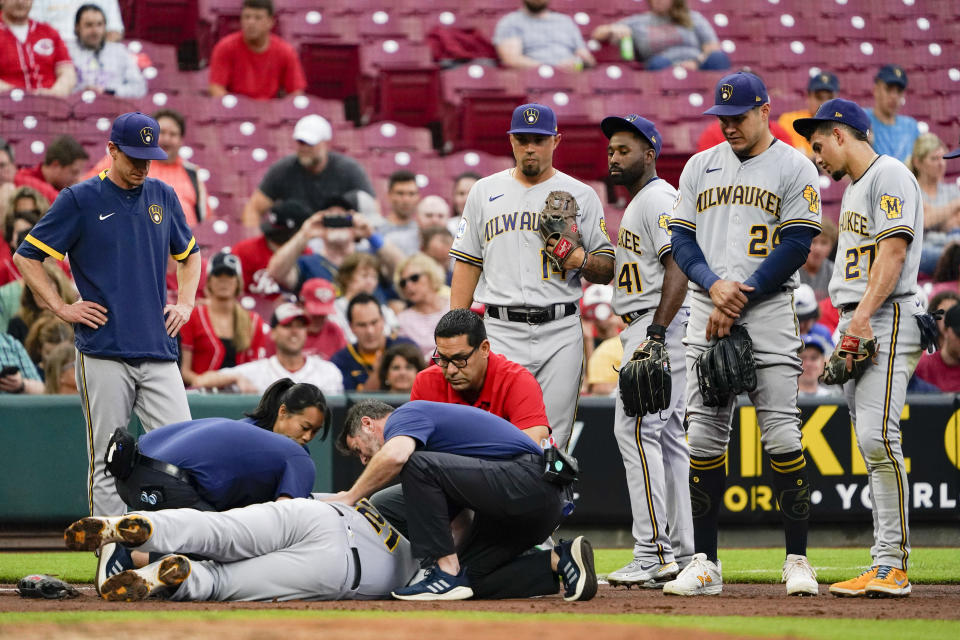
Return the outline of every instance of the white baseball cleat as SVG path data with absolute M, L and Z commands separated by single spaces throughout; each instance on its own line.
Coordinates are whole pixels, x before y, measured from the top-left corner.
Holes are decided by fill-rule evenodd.
M 663 594 L 670 595 L 692 596 L 697 595 L 716 595 L 721 593 L 722 587 L 721 565 L 708 560 L 706 554 L 698 553 L 692 557 L 691 561 L 679 574 L 676 579 L 668 582 L 663 586 Z
M 637 586 L 644 588 L 661 588 L 664 583 L 676 578 L 680 570 L 676 561 L 663 564 L 656 562 L 644 562 L 639 559 L 634 559 L 628 565 L 608 574 L 605 579 L 611 586 L 624 586 L 628 587 Z
M 110 601 L 141 601 L 153 596 L 170 593 L 180 586 L 190 575 L 192 568 L 189 559 L 180 555 L 169 555 L 140 569 L 127 570 L 110 577 L 100 587 L 101 598 Z
M 816 573 L 805 555 L 789 554 L 784 562 L 782 572 L 782 582 L 786 583 L 787 595 L 814 596 L 819 595 L 819 586 L 816 579 Z

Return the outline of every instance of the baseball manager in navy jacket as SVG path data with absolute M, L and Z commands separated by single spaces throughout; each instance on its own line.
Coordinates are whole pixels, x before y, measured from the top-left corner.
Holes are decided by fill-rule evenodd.
M 183 383 L 177 364 L 178 351 L 176 336 L 192 312 L 200 273 L 200 253 L 173 188 L 148 176 L 151 161 L 166 159 L 166 153 L 158 146 L 159 126 L 153 118 L 136 111 L 118 116 L 113 124 L 108 145 L 112 166 L 97 176 L 63 190 L 42 220 L 35 226 L 17 250 L 14 261 L 34 295 L 63 320 L 75 326 L 77 357 L 76 376 L 87 426 L 89 462 L 88 492 L 91 515 L 119 515 L 126 507 L 115 491 L 113 479 L 106 477 L 104 455 L 114 429 L 127 426 L 133 409 L 146 430 L 191 419 Z M 68 258 L 82 300 L 69 306 L 62 300 L 43 269 L 41 262 L 51 256 L 59 261 Z M 178 303 L 166 304 L 165 272 L 169 255 L 177 261 Z

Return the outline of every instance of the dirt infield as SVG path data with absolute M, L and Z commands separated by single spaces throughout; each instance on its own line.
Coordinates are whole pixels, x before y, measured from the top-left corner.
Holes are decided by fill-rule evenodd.
M 183 603 L 155 600 L 138 603 L 110 603 L 100 600 L 90 585 L 80 585 L 82 595 L 75 599 L 60 601 L 21 599 L 10 584 L 0 589 L 0 612 L 59 611 L 106 611 L 125 610 L 152 611 L 267 610 L 278 609 L 332 611 L 343 610 L 374 611 L 481 611 L 524 613 L 627 614 L 778 616 L 794 616 L 820 618 L 903 619 L 960 620 L 960 585 L 914 585 L 910 598 L 896 599 L 837 598 L 828 595 L 826 585 L 821 585 L 819 597 L 786 597 L 783 585 L 727 584 L 720 596 L 689 598 L 663 596 L 658 590 L 624 589 L 601 585 L 597 597 L 588 602 L 566 603 L 558 596 L 521 600 L 412 603 L 399 601 L 349 602 L 222 603 L 204 602 Z M 524 640 L 525 636 L 513 634 L 512 640 Z M 671 635 L 670 640 L 687 636 Z

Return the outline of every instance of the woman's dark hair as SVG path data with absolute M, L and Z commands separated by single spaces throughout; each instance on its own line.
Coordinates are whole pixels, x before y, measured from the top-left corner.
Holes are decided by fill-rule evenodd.
M 426 366 L 421 350 L 417 345 L 408 343 L 399 343 L 392 346 L 386 350 L 382 359 L 377 373 L 380 381 L 380 388 L 384 390 L 389 389 L 386 381 L 390 366 L 395 359 L 399 357 L 403 359 L 414 367 L 419 372 L 423 370 Z
M 299 414 L 309 407 L 317 407 L 323 414 L 324 423 L 319 435 L 320 440 L 325 439 L 329 431 L 332 417 L 324 395 L 320 389 L 313 384 L 305 383 L 295 383 L 289 378 L 283 378 L 270 385 L 263 394 L 258 405 L 254 411 L 245 413 L 247 417 L 251 418 L 257 426 L 272 431 L 281 405 L 285 405 L 290 413 Z
M 938 260 L 933 273 L 933 282 L 956 282 L 960 277 L 960 243 L 954 241 L 946 245 Z

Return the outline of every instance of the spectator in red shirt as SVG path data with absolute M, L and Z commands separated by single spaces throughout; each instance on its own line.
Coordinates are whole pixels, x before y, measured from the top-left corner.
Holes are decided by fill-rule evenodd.
M 61 135 L 53 140 L 47 147 L 43 163 L 32 168 L 23 168 L 17 172 L 13 182 L 18 186 L 30 186 L 37 190 L 52 203 L 62 189 L 77 183 L 89 158 L 87 153 L 79 142 L 69 135 Z
M 438 366 L 431 366 L 418 374 L 411 395 L 411 400 L 425 400 L 474 406 L 504 418 L 539 443 L 550 435 L 541 388 L 532 374 L 525 368 L 491 351 L 482 317 L 467 308 L 448 311 L 439 321 L 434 332 L 437 347 L 432 358 Z
M 939 350 L 932 354 L 924 353 L 919 361 L 914 376 L 943 392 L 954 393 L 960 392 L 960 305 L 955 304 L 948 309 L 944 317 L 944 331 L 942 337 L 942 343 Z
M 33 94 L 64 97 L 70 94 L 77 82 L 77 75 L 66 45 L 55 29 L 48 24 L 35 21 L 28 18 L 34 0 L 4 0 L 0 9 L 0 92 L 6 92 L 17 87 Z
M 305 310 L 310 319 L 307 329 L 307 336 L 304 351 L 307 355 L 318 355 L 328 361 L 334 353 L 347 346 L 346 338 L 342 329 L 328 317 L 336 313 L 334 304 L 336 293 L 333 283 L 328 280 L 320 278 L 311 278 L 304 282 L 300 292 L 300 296 Z
M 198 375 L 207 371 L 230 367 L 266 357 L 266 334 L 268 330 L 258 313 L 244 309 L 237 299 L 243 288 L 242 267 L 237 256 L 227 253 L 218 253 L 208 262 L 205 292 L 207 301 L 195 306 L 188 321 L 181 330 L 181 372 L 186 385 L 193 385 Z
M 302 93 L 306 85 L 305 75 L 293 47 L 279 37 L 271 33 L 275 20 L 272 0 L 244 0 L 241 15 L 241 31 L 226 36 L 217 43 L 211 55 L 209 79 L 209 93 L 217 98 L 228 93 L 243 95 L 256 99 L 269 99 Z

